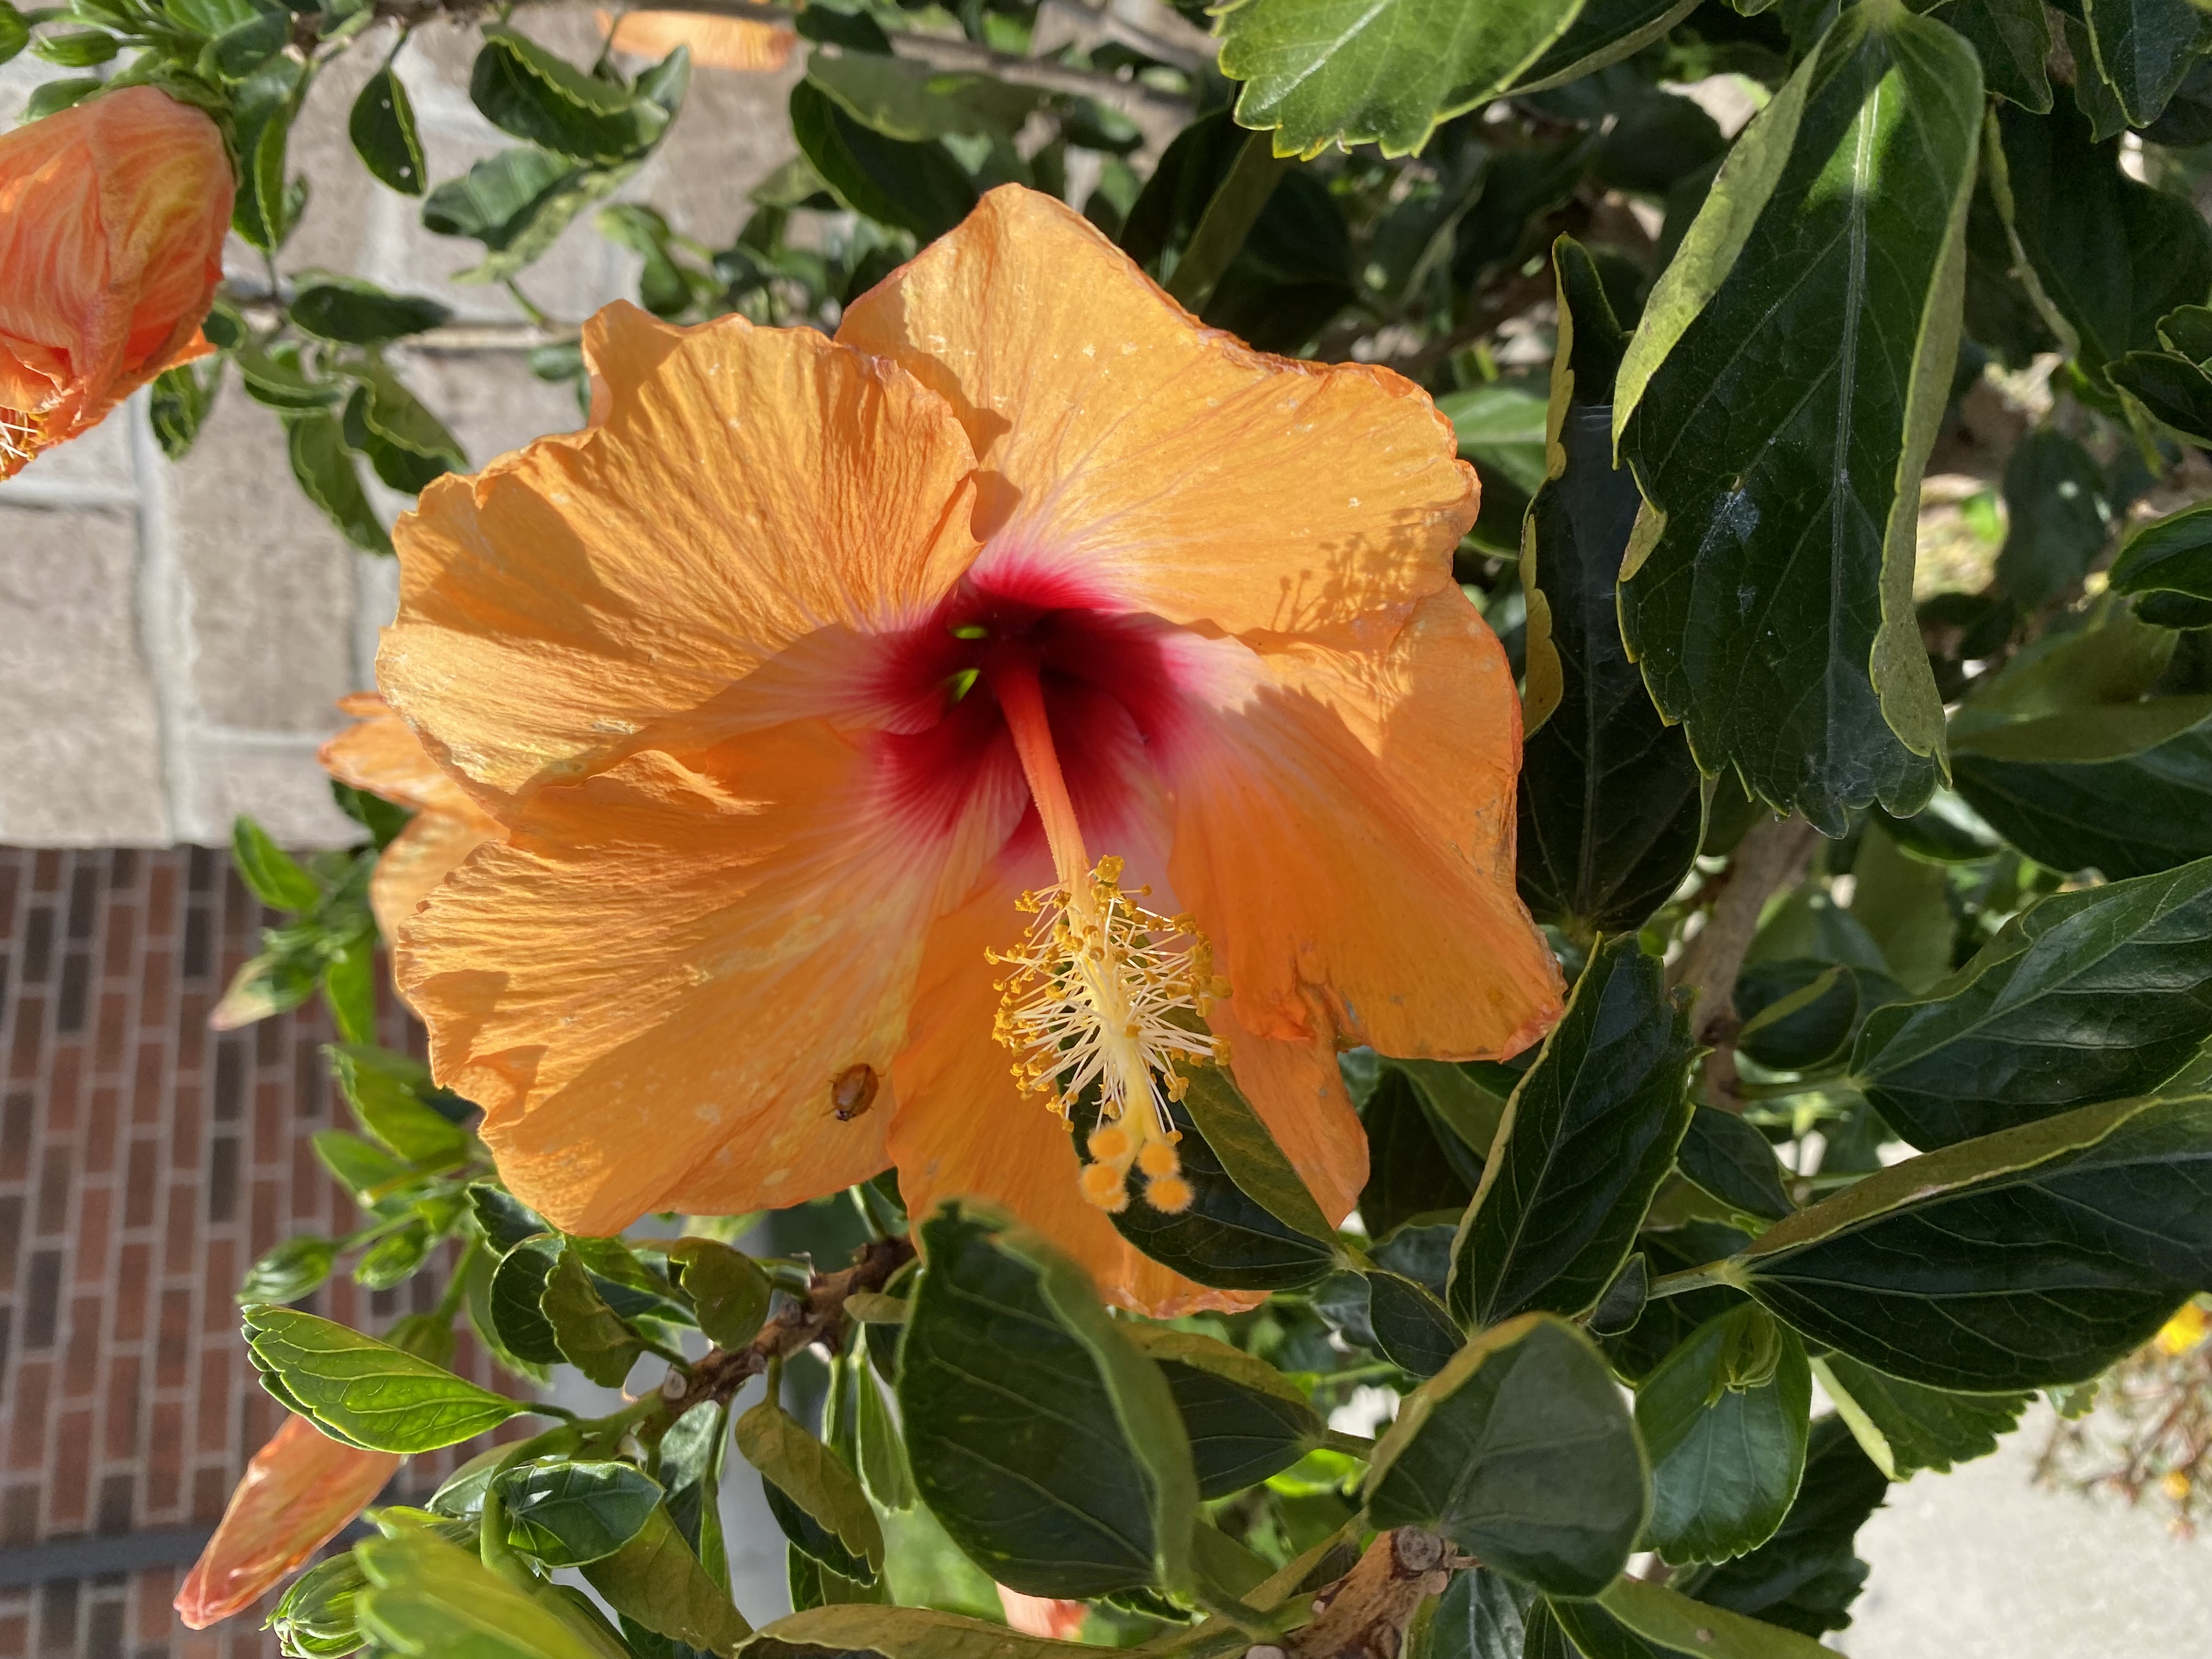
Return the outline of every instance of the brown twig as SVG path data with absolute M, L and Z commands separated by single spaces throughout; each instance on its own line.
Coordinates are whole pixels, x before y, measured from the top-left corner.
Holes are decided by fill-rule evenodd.
M 1444 1539 L 1419 1528 L 1401 1528 L 1376 1535 L 1350 1573 L 1316 1595 L 1317 1618 L 1290 1635 L 1279 1652 L 1290 1659 L 1395 1659 L 1402 1647 L 1407 1625 L 1423 1600 L 1442 1592 L 1457 1565 Z M 1253 1659 L 1266 1650 L 1255 1648 Z
M 682 1384 L 682 1392 L 669 1396 L 671 1421 L 693 1405 L 709 1399 L 726 1403 L 750 1377 L 765 1373 L 771 1360 L 786 1358 L 836 1336 L 848 1297 L 859 1291 L 879 1291 L 916 1253 L 912 1243 L 902 1237 L 869 1242 L 855 1251 L 853 1265 L 836 1273 L 812 1274 L 804 1297 L 791 1299 L 766 1322 L 750 1345 L 735 1350 L 715 1349 L 693 1367 L 689 1377 L 672 1370 L 670 1378 Z
M 1777 891 L 1798 879 L 1818 840 L 1820 832 L 1801 817 L 1763 821 L 1747 831 L 1732 855 L 1729 867 L 1714 884 L 1705 927 L 1690 940 L 1669 972 L 1670 983 L 1694 993 L 1692 1018 L 1694 1036 L 1711 1049 L 1704 1065 L 1709 1103 L 1738 1112 L 1744 1104 L 1736 1091 L 1734 1042 L 1738 1028 L 1733 1001 L 1735 982 L 1756 933 L 1766 901 Z

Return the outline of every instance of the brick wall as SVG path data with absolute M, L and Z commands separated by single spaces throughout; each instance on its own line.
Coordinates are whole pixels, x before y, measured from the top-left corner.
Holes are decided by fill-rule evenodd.
M 218 853 L 207 850 L 0 850 L 0 1053 L 7 1058 L 0 1139 L 0 1582 L 52 1560 L 64 1540 L 90 1540 L 93 1550 L 167 1556 L 173 1565 L 0 1589 L 0 1659 L 146 1659 L 275 1655 L 257 1611 L 197 1637 L 180 1630 L 169 1607 L 183 1570 L 254 1449 L 276 1429 L 280 1411 L 255 1382 L 240 1340 L 234 1292 L 245 1266 L 292 1231 L 352 1231 L 360 1212 L 312 1155 L 311 1134 L 349 1121 L 319 1051 L 332 1035 L 319 1004 L 230 1035 L 209 1032 L 206 1015 L 267 919 Z M 304 1307 L 371 1328 L 434 1297 L 439 1274 L 428 1271 L 401 1290 L 370 1294 L 337 1279 Z M 450 1452 L 403 1471 L 404 1490 L 419 1495 L 457 1460 Z M 465 1342 L 457 1367 L 476 1380 L 500 1386 Z M 388 1007 L 384 1041 L 407 1044 L 410 1024 Z

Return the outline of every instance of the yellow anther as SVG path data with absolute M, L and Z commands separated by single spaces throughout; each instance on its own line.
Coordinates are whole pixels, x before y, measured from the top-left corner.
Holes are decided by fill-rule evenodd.
M 1103 1163 L 1120 1165 L 1126 1164 L 1133 1151 L 1131 1139 L 1127 1131 L 1117 1124 L 1109 1122 L 1102 1124 L 1092 1131 L 1088 1144 L 1092 1158 Z
M 1188 1209 L 1195 1195 L 1189 1183 L 1179 1175 L 1155 1176 L 1147 1182 L 1145 1194 L 1146 1201 L 1155 1209 L 1167 1214 L 1178 1214 Z
M 1160 1177 L 1176 1175 L 1180 1172 L 1180 1158 L 1174 1145 L 1165 1139 L 1148 1140 L 1139 1151 L 1136 1161 L 1139 1169 L 1147 1176 Z
M 1084 1167 L 1079 1181 L 1080 1190 L 1085 1200 L 1096 1206 L 1111 1212 L 1124 1209 L 1128 1202 L 1124 1174 L 1121 1170 L 1109 1163 L 1095 1163 Z

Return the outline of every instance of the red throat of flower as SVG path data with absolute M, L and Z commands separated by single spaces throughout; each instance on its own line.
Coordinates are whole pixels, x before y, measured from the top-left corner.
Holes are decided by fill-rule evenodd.
M 1225 1045 L 1206 1033 L 1203 1017 L 1228 988 L 1212 975 L 1210 945 L 1188 916 L 1163 917 L 1138 903 L 1151 890 L 1121 890 L 1122 859 L 1109 855 L 1092 865 L 1053 738 L 1033 648 L 1009 641 L 988 654 L 982 672 L 1002 712 L 1050 847 L 1058 883 L 1048 890 L 1024 894 L 1018 907 L 1035 917 L 1020 945 L 990 959 L 1008 967 L 994 1036 L 1015 1054 L 1013 1074 L 1025 1091 L 1044 1094 L 1063 1118 L 1084 1093 L 1096 1088 L 1100 1109 L 1080 1182 L 1085 1199 L 1109 1212 L 1127 1206 L 1131 1165 L 1143 1176 L 1146 1201 L 1170 1213 L 1188 1208 L 1194 1193 L 1182 1174 L 1169 1102 L 1182 1098 L 1189 1081 L 1182 1067 L 1192 1061 L 1226 1062 Z

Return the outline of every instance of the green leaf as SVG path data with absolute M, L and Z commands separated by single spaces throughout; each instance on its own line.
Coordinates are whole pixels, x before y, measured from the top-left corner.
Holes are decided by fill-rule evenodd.
M 827 1656 L 882 1655 L 884 1659 L 1079 1659 L 1086 1650 L 1082 1644 L 1023 1635 L 1003 1625 L 925 1607 L 845 1604 L 823 1606 L 793 1613 L 764 1628 L 744 1649 L 744 1659 L 827 1659 Z
M 375 935 L 372 930 L 357 933 L 330 953 L 321 972 L 321 988 L 336 1030 L 342 1039 L 351 1043 L 369 1043 L 374 1039 L 376 1024 L 376 994 Z
M 1528 1644 L 1528 1626 L 1540 1614 L 1529 1588 L 1487 1567 L 1475 1567 L 1456 1573 L 1438 1601 L 1431 1623 L 1426 1659 L 1539 1659 L 1538 1650 Z
M 222 380 L 220 362 L 202 368 L 187 364 L 164 370 L 153 382 L 149 394 L 149 418 L 165 458 L 173 462 L 180 460 L 188 453 L 216 400 Z
M 2106 365 L 2106 376 L 2114 386 L 2129 394 L 2143 410 L 2177 434 L 2200 447 L 2212 447 L 2212 380 L 2199 366 L 2170 353 L 2130 351 Z
M 1894 1130 L 1918 1148 L 1942 1146 L 2080 1106 L 2147 1091 L 2178 1071 L 2212 1034 L 2212 858 L 2167 872 L 2051 896 L 2011 921 L 1940 994 L 1923 1001 L 1891 1004 L 1869 1016 L 1852 1058 L 1852 1079 Z
M 396 192 L 412 197 L 422 195 L 427 181 L 427 163 L 409 96 L 398 78 L 388 66 L 371 76 L 357 95 L 349 116 L 349 133 L 354 149 L 372 176 Z
M 1681 1173 L 1703 1191 L 1744 1215 L 1774 1220 L 1788 1218 L 1796 1208 L 1782 1183 L 1782 1170 L 1773 1148 L 1762 1133 L 1739 1115 L 1701 1104 L 1696 1105 L 1674 1158 Z
M 1668 1173 L 1692 1112 L 1686 1086 L 1695 1049 L 1686 1014 L 1667 994 L 1662 965 L 1629 935 L 1601 945 L 1577 980 L 1563 1015 L 1513 1096 L 1474 1199 L 1459 1226 L 1447 1299 L 1453 1316 L 1468 1326 L 1488 1326 L 1533 1308 L 1576 1315 L 1593 1306 L 1627 1257 L 1650 1200 Z
M 233 84 L 246 80 L 286 47 L 291 41 L 293 20 L 289 9 L 273 9 L 234 25 L 209 42 L 200 53 L 198 67 L 204 76 Z
M 1234 1289 L 1271 1290 L 1309 1285 L 1328 1273 L 1336 1257 L 1333 1235 L 1303 1184 L 1224 1068 L 1203 1064 L 1188 1069 L 1188 1088 L 1182 1101 L 1168 1103 L 1169 1115 L 1179 1133 L 1180 1173 L 1194 1194 L 1188 1208 L 1171 1214 L 1156 1209 L 1139 1195 L 1109 1218 L 1116 1231 L 1139 1250 L 1202 1285 Z M 1098 1108 L 1095 1088 L 1068 1115 L 1078 1158 L 1088 1163 L 1087 1144 Z
M 1611 397 L 1626 341 L 1586 251 L 1563 236 L 1553 249 L 1560 318 L 1546 435 L 1552 474 L 1538 488 L 1524 532 L 1521 579 L 1528 603 L 1524 744 L 1518 804 L 1518 889 L 1534 915 L 1581 936 L 1635 931 L 1670 896 L 1688 871 L 1704 835 L 1704 781 L 1681 731 L 1663 722 L 1622 641 L 1614 588 L 1642 499 L 1629 470 L 1613 465 Z
M 2049 112 L 2053 98 L 2045 65 L 2053 43 L 2041 0 L 1951 0 L 1942 11 L 1942 20 L 1974 47 L 1982 65 L 1985 87 L 1994 94 L 2038 115 Z
M 1547 400 L 1540 386 L 1527 380 L 1502 380 L 1480 386 L 1444 394 L 1437 399 L 1437 410 L 1452 421 L 1462 458 L 1474 463 L 1486 481 L 1498 475 L 1524 494 L 1533 494 L 1546 479 Z
M 2095 69 L 2112 88 L 2130 127 L 2147 127 L 2157 119 L 2197 58 L 2212 47 L 2212 19 L 2188 0 L 2082 0 L 2081 12 L 2093 49 Z
M 1796 1497 L 1805 1460 L 1810 1407 L 1810 1373 L 1802 1343 L 1759 1308 L 1747 1305 L 1705 1323 L 1646 1378 L 1638 1390 L 1635 1420 L 1652 1466 L 1653 1504 L 1644 1540 L 1670 1563 L 1723 1560 L 1744 1554 L 1773 1535 Z
M 541 1365 L 561 1364 L 566 1358 L 542 1306 L 551 1273 L 561 1255 L 561 1243 L 555 1236 L 549 1234 L 516 1244 L 500 1263 L 490 1281 L 489 1312 L 503 1346 L 526 1363 Z
M 2097 708 L 1977 733 L 1954 748 L 1960 792 L 2008 842 L 2041 863 L 2062 871 L 2095 867 L 2110 878 L 2143 876 L 2212 854 L 2212 698 L 2159 697 L 2134 705 Z
M 900 1512 L 912 1509 L 918 1499 L 897 1429 L 879 1390 L 878 1382 L 864 1353 L 856 1350 L 850 1357 L 852 1389 L 855 1409 L 855 1434 L 858 1468 L 870 1497 L 885 1510 Z
M 111 61 L 120 50 L 116 38 L 102 30 L 85 30 L 52 33 L 39 38 L 32 46 L 33 56 L 60 66 L 70 68 L 92 68 Z
M 248 395 L 264 405 L 285 412 L 327 409 L 337 403 L 343 394 L 339 382 L 310 374 L 304 366 L 297 344 L 283 341 L 264 350 L 248 343 L 235 353 L 242 383 Z
M 31 38 L 28 27 L 19 10 L 7 0 L 0 0 L 0 64 L 4 64 L 21 53 L 27 46 Z
M 725 1590 L 706 1570 L 663 1507 L 654 1510 L 640 1533 L 614 1554 L 587 1564 L 582 1570 L 586 1581 L 624 1618 L 656 1634 L 718 1656 L 732 1654 L 753 1632 Z
M 510 277 L 542 256 L 577 216 L 613 193 L 635 173 L 633 166 L 599 168 L 575 166 L 543 149 L 527 146 L 502 151 L 472 165 L 465 177 L 445 182 L 431 191 L 422 210 L 422 224 L 435 234 L 471 238 L 484 244 L 488 257 L 456 280 L 496 283 Z
M 1480 1169 L 1480 1155 L 1465 1150 L 1452 1132 L 1436 1124 L 1416 1085 L 1401 1066 L 1381 1065 L 1372 1090 L 1360 1109 L 1369 1149 L 1369 1177 L 1358 1200 L 1360 1216 L 1372 1237 L 1383 1237 L 1413 1217 L 1443 1212 L 1461 1212 L 1471 1199 Z
M 353 1276 L 356 1283 L 372 1290 L 388 1289 L 410 1277 L 424 1263 L 435 1241 L 425 1226 L 413 1225 L 383 1237 L 364 1253 L 356 1263 Z
M 921 1228 L 926 1261 L 900 1346 L 897 1395 L 915 1488 L 957 1545 L 996 1580 L 1025 1594 L 1079 1598 L 1150 1585 L 1183 1587 L 1198 1486 L 1169 1384 L 1106 1316 L 1079 1272 L 1027 1232 L 952 1205 Z
M 471 1183 L 467 1191 L 476 1220 L 493 1253 L 501 1257 L 528 1238 L 551 1231 L 550 1225 L 536 1212 L 489 1181 Z
M 368 456 L 380 478 L 390 488 L 405 493 L 417 493 L 435 478 L 467 464 L 458 442 L 444 427 L 383 364 L 372 359 L 352 368 L 358 382 L 344 409 L 342 425 L 348 444 Z
M 388 555 L 392 551 L 388 532 L 368 503 L 337 416 L 324 412 L 288 414 L 284 421 L 292 471 L 303 493 L 354 545 L 367 552 Z
M 1949 883 L 1941 866 L 1905 854 L 1878 822 L 1868 824 L 1852 866 L 1855 883 L 1850 912 L 1878 946 L 1899 988 L 1916 994 L 1926 991 L 1951 971 L 1955 929 L 1948 896 Z
M 1701 1601 L 1812 1637 L 1850 1625 L 1849 1609 L 1869 1571 L 1853 1549 L 1856 1532 L 1887 1495 L 1889 1480 L 1869 1459 L 1840 1418 L 1828 1415 L 1812 1424 L 1802 1483 L 1787 1517 L 1771 1538 L 1744 1557 L 1674 1577 L 1672 1587 Z
M 1555 1316 L 1530 1314 L 1479 1334 L 1443 1371 L 1410 1395 L 1376 1449 L 1364 1489 L 1369 1520 L 1377 1528 L 1413 1524 L 1439 1531 L 1485 1563 L 1561 1595 L 1594 1595 L 1621 1570 L 1647 1514 L 1649 1480 L 1633 1425 L 1608 1370 L 1587 1338 Z
M 1808 1638 L 1736 1614 L 1722 1607 L 1697 1601 L 1665 1587 L 1625 1576 L 1613 1581 L 1597 1598 L 1598 1606 L 1631 1632 L 1667 1652 L 1698 1654 L 1711 1659 L 1825 1659 L 1832 1651 Z
M 1455 1137 L 1478 1164 L 1486 1159 L 1495 1142 L 1511 1093 L 1521 1079 L 1521 1073 L 1497 1062 L 1455 1062 L 1392 1058 L 1383 1062 L 1385 1068 L 1401 1072 L 1413 1085 L 1433 1121 Z
M 2025 611 L 2034 611 L 2076 588 L 2104 546 L 2112 514 L 2103 468 L 2074 438 L 2045 428 L 2024 435 L 2008 460 L 2003 480 L 2008 532 L 1995 567 L 1998 586 Z
M 2010 105 L 1998 108 L 1994 118 L 2002 149 L 1991 154 L 1991 185 L 2021 261 L 2034 276 L 2037 295 L 2083 369 L 2094 376 L 2125 351 L 2158 349 L 2157 322 L 2177 307 L 2203 303 L 2212 287 L 2212 234 L 2191 204 L 2137 182 L 2121 171 L 2118 139 L 2094 142 L 2086 118 L 2063 99 L 2048 116 L 2036 117 Z
M 107 82 L 95 77 L 66 77 L 41 82 L 33 88 L 23 109 L 23 121 L 35 121 L 72 106 L 106 89 Z
M 633 1465 L 617 1462 L 556 1462 L 525 1465 L 508 1470 L 495 1485 L 507 1512 L 507 1542 L 554 1567 L 576 1567 L 612 1554 L 640 1534 L 663 1499 L 662 1487 Z
M 381 1189 L 408 1184 L 414 1173 L 409 1166 L 361 1137 L 342 1131 L 319 1131 L 311 1140 L 317 1156 L 332 1175 L 365 1207 L 378 1208 L 392 1205 L 391 1214 L 401 1213 L 404 1206 L 392 1206 L 389 1197 L 372 1201 L 370 1194 Z
M 887 137 L 863 125 L 812 81 L 801 81 L 792 88 L 788 104 L 793 138 L 805 156 L 842 205 L 882 224 L 908 232 L 922 241 L 933 240 L 963 219 L 978 200 L 974 183 L 941 142 L 915 143 Z
M 1571 82 L 1636 53 L 1672 29 L 1694 9 L 1698 0 L 1585 0 L 1570 26 L 1514 82 L 1514 91 L 1523 94 Z
M 1167 1382 L 1191 1449 L 1200 1498 L 1211 1501 L 1244 1490 L 1291 1467 L 1322 1443 L 1326 1426 L 1304 1395 L 1273 1367 L 1239 1350 L 1199 1334 L 1133 1322 L 1119 1328 L 1134 1347 L 1158 1364 Z
M 2200 600 L 2212 600 L 2212 501 L 2184 509 L 2141 526 L 2127 538 L 2107 574 L 2111 591 L 2128 594 L 2173 593 Z
M 1888 1480 L 1903 1480 L 1924 1469 L 1940 1473 L 1996 1450 L 1998 1437 L 2012 1430 L 2033 1396 L 2027 1394 L 1966 1394 L 1935 1389 L 1890 1376 L 1836 1352 L 1813 1362 L 1814 1372 L 1864 1454 Z
M 1386 1271 L 1370 1271 L 1364 1273 L 1368 1294 L 1368 1320 L 1378 1348 L 1385 1357 L 1413 1375 L 1426 1377 L 1438 1373 L 1462 1346 L 1462 1334 L 1444 1306 L 1428 1288 L 1408 1277 Z
M 493 1573 L 472 1554 L 439 1538 L 431 1528 L 394 1519 L 386 1522 L 387 1537 L 363 1541 L 354 1553 L 369 1586 L 356 1601 L 360 1625 L 392 1654 L 438 1659 L 605 1659 L 605 1648 L 584 1634 L 573 1614 L 556 1610 L 557 1603 L 533 1595 Z
M 718 1346 L 735 1350 L 752 1342 L 767 1315 L 773 1290 L 764 1273 L 750 1257 L 715 1240 L 688 1237 L 668 1246 L 669 1262 L 680 1273 L 681 1289 L 694 1304 L 700 1328 Z
M 325 1049 L 334 1076 L 363 1129 L 386 1149 L 412 1164 L 440 1166 L 459 1161 L 467 1152 L 471 1139 L 467 1132 L 428 1103 L 434 1097 L 457 1103 L 459 1098 L 435 1086 L 425 1065 L 392 1050 L 360 1044 L 328 1045 Z
M 548 1274 L 541 1303 L 544 1316 L 551 1328 L 560 1354 L 601 1387 L 619 1387 L 648 1345 L 603 1299 L 573 1240 L 564 1243 Z M 536 1356 L 518 1346 L 514 1350 L 526 1358 Z M 499 1280 L 495 1277 L 495 1309 L 498 1306 Z
M 370 1638 L 359 1628 L 358 1599 L 368 1584 L 356 1558 L 349 1551 L 313 1565 L 289 1585 L 267 1621 L 283 1653 L 304 1659 L 340 1659 L 361 1649 Z
M 986 75 L 949 71 L 917 61 L 872 52 L 817 48 L 809 57 L 806 77 L 860 124 L 888 137 L 915 143 L 957 134 L 1012 139 L 1046 94 L 1036 88 L 1013 84 Z
M 288 313 L 293 323 L 321 339 L 361 346 L 377 346 L 440 326 L 450 319 L 453 313 L 439 301 L 419 296 L 393 295 L 359 278 L 318 273 L 301 282 Z
M 1921 470 L 1940 422 L 1954 371 L 1981 104 L 1978 64 L 1957 35 L 1892 0 L 1850 7 L 1739 139 L 1650 301 L 1622 366 L 1615 397 L 1615 433 L 1649 501 L 1622 569 L 1622 631 L 1662 712 L 1680 722 L 1707 771 L 1733 766 L 1751 793 L 1839 836 L 1850 809 L 1875 799 L 1907 816 L 1927 799 L 1942 771 L 1942 708 L 1917 629 L 1911 592 Z
M 869 1583 L 882 1568 L 884 1546 L 882 1530 L 859 1479 L 836 1452 L 806 1431 L 794 1418 L 772 1401 L 763 1401 L 738 1418 L 734 1432 L 738 1450 L 767 1480 L 837 1540 L 847 1556 L 862 1565 L 858 1572 L 836 1561 L 826 1563 L 846 1576 Z
M 241 1304 L 294 1303 L 313 1292 L 330 1276 L 338 1248 L 331 1240 L 312 1236 L 298 1236 L 284 1241 L 258 1259 L 246 1272 L 235 1297 Z
M 510 27 L 495 23 L 483 27 L 483 44 L 474 62 L 470 83 L 470 99 L 493 125 L 511 135 L 578 161 L 609 165 L 633 160 L 654 145 L 667 125 L 670 112 L 617 82 L 580 72 Z
M 234 820 L 232 838 L 233 860 L 242 880 L 258 899 L 273 908 L 295 913 L 310 912 L 320 903 L 323 890 L 304 868 L 276 846 L 262 828 L 251 817 L 241 816 Z
M 2182 1299 L 2212 1276 L 2212 1096 L 2091 1105 L 1893 1164 L 1775 1227 L 1719 1271 L 1723 1280 L 1743 1289 L 1808 1337 L 1892 1375 L 1937 1388 L 1989 1394 L 2084 1381 L 2148 1339 Z
M 233 208 L 233 227 L 249 245 L 267 254 L 276 252 L 289 234 L 304 198 L 295 200 L 287 177 L 289 134 L 307 88 L 305 66 L 283 55 L 272 58 L 243 83 L 236 94 L 234 119 L 237 185 Z
M 1243 0 L 1224 11 L 1219 67 L 1231 78 L 1246 82 L 1237 105 L 1237 120 L 1249 129 L 1276 131 L 1275 153 L 1312 156 L 1330 145 L 1378 142 L 1388 156 L 1417 152 L 1438 122 L 1473 107 L 1510 86 L 1561 38 L 1582 9 L 1577 0 L 1537 0 L 1522 6 L 1468 6 L 1429 0 Z
M 435 1364 L 322 1318 L 289 1309 L 264 1306 L 247 1309 L 244 1321 L 251 1358 L 271 1392 L 343 1439 L 384 1451 L 410 1454 L 439 1449 L 483 1431 L 528 1407 L 476 1387 Z

